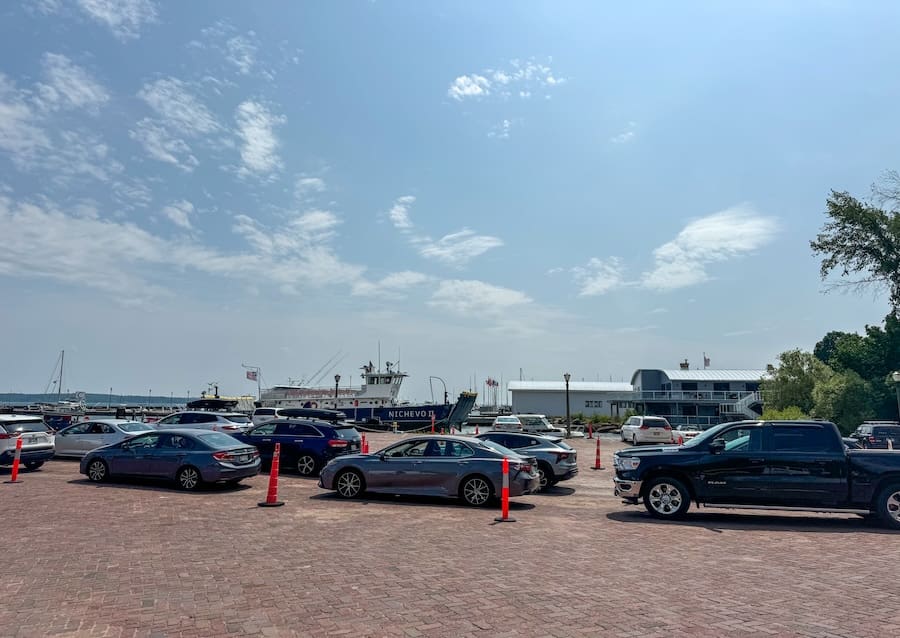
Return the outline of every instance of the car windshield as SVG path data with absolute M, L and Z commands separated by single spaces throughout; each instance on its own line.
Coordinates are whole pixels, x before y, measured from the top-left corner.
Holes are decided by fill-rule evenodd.
M 682 447 L 695 447 L 703 445 L 708 441 L 710 441 L 724 428 L 730 424 L 725 423 L 714 426 L 688 441 Z
M 353 427 L 334 427 L 335 435 L 338 439 L 350 440 L 354 440 L 360 438 L 358 431 Z
M 651 427 L 664 427 L 668 426 L 668 422 L 663 419 L 659 419 L 645 418 L 642 424 Z
M 517 458 L 520 456 L 518 453 L 506 447 L 488 439 L 480 439 L 483 446 L 491 449 L 496 452 L 508 457 Z
M 154 429 L 153 427 L 148 424 L 143 423 L 139 422 L 128 422 L 124 423 L 118 424 L 118 426 L 122 431 L 127 432 L 137 432 L 150 431 Z
M 197 435 L 197 438 L 201 440 L 206 445 L 215 449 L 230 448 L 242 445 L 240 441 L 226 434 L 217 432 L 211 432 Z
M 523 425 L 532 426 L 548 429 L 552 427 L 549 422 L 546 418 L 538 416 L 519 416 L 518 419 Z
M 34 420 L 9 422 L 3 423 L 3 426 L 8 433 L 19 432 L 48 432 L 49 428 L 39 418 Z

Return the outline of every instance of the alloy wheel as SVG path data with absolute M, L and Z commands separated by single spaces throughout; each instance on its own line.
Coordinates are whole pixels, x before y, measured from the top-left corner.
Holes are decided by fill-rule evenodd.
M 352 471 L 348 471 L 339 476 L 337 482 L 337 492 L 343 497 L 348 498 L 352 498 L 358 495 L 361 490 L 361 480 L 359 475 Z
M 667 483 L 659 483 L 651 488 L 649 495 L 650 506 L 658 513 L 664 515 L 671 515 L 677 512 L 682 504 L 683 498 L 681 493 L 678 488 L 671 484 Z
M 178 481 L 181 488 L 187 490 L 192 490 L 196 488 L 200 481 L 200 477 L 198 471 L 191 467 L 186 467 L 179 472 Z
M 314 458 L 309 455 L 301 455 L 297 461 L 297 470 L 301 475 L 308 476 L 314 473 L 316 463 Z
M 88 466 L 88 475 L 91 480 L 97 482 L 101 482 L 106 478 L 107 470 L 105 463 L 99 460 L 95 460 Z
M 900 488 L 889 495 L 887 499 L 886 508 L 889 515 L 898 523 L 900 523 Z
M 488 500 L 490 496 L 490 487 L 484 479 L 478 478 L 472 478 L 466 482 L 463 490 L 465 502 L 477 506 L 484 505 Z

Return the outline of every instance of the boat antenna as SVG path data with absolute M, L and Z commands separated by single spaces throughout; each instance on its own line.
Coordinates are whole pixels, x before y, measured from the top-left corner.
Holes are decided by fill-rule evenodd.
M 61 352 L 60 358 L 59 381 L 57 389 L 57 401 L 59 401 L 61 396 L 61 388 L 63 384 L 64 355 L 64 349 Z
M 347 357 L 346 353 L 341 354 L 341 352 L 337 353 L 342 355 L 336 360 L 318 377 L 314 381 L 311 385 L 315 385 L 321 382 L 324 377 L 328 375 Z
M 381 372 L 381 352 L 380 339 L 378 342 L 378 372 Z
M 314 379 L 321 378 L 319 376 L 326 367 L 333 362 L 336 357 L 340 354 L 340 349 L 322 365 L 314 374 L 310 376 L 308 381 L 301 380 L 301 383 L 314 385 Z

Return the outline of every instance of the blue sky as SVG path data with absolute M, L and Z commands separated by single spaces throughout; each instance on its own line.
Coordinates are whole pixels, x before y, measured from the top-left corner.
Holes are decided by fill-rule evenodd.
M 789 347 L 809 348 L 830 329 L 855 330 L 881 321 L 888 309 L 885 295 L 825 294 L 808 243 L 824 223 L 824 200 L 832 187 L 864 196 L 880 172 L 897 167 L 899 84 L 892 79 L 900 44 L 894 33 L 900 8 L 890 3 L 653 2 L 627 8 L 591 2 L 165 2 L 153 0 L 31 0 L 0 6 L 0 291 L 3 296 L 0 391 L 44 391 L 59 351 L 67 350 L 66 388 L 114 393 L 196 394 L 213 380 L 229 394 L 254 391 L 240 364 L 261 365 L 264 383 L 311 377 L 333 356 L 345 384 L 369 360 L 397 360 L 411 376 L 402 394 L 407 399 L 429 399 L 428 376 L 441 376 L 454 393 L 492 378 L 558 379 L 627 380 L 638 367 L 673 367 L 684 358 L 699 366 L 704 351 L 719 368 L 762 368 Z

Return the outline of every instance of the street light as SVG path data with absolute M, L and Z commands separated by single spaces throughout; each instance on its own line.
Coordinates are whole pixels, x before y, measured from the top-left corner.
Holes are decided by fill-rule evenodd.
M 339 374 L 335 374 L 334 378 L 335 382 L 335 409 L 337 409 L 338 399 L 338 389 L 340 378 L 341 378 Z
M 892 373 L 893 380 L 895 383 L 895 387 L 897 399 L 898 411 L 898 418 L 900 418 L 900 371 L 896 371 Z
M 571 438 L 571 422 L 570 411 L 569 388 L 569 383 L 571 376 L 569 372 L 564 373 L 565 385 L 566 414 L 566 433 L 567 438 Z

